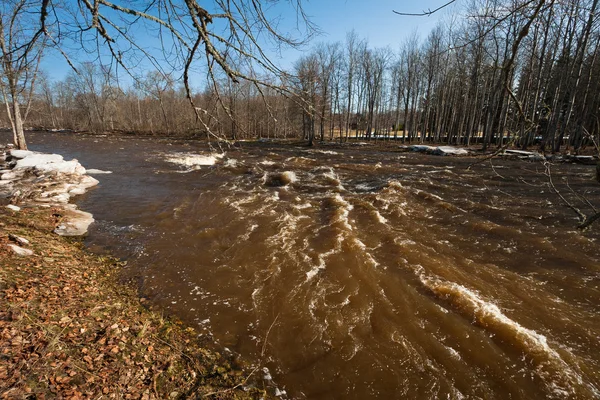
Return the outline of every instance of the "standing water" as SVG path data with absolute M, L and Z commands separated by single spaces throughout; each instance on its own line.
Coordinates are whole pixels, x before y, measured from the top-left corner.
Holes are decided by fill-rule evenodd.
M 467 168 L 472 159 L 382 151 L 354 146 L 328 150 L 270 144 L 246 144 L 214 156 L 202 144 L 130 138 L 108 138 L 39 133 L 30 135 L 30 148 L 77 158 L 85 167 L 114 171 L 99 177 L 100 186 L 77 201 L 81 209 L 93 213 L 97 221 L 86 240 L 91 249 L 107 251 L 129 260 L 125 275 L 140 279 L 142 294 L 226 347 L 261 367 L 261 374 L 274 377 L 283 397 L 319 399 L 410 398 L 585 398 L 600 398 L 600 256 L 598 226 L 586 234 L 576 231 L 577 219 L 548 187 L 542 164 L 496 160 Z M 553 166 L 554 182 L 568 181 L 572 189 L 600 205 L 600 186 L 593 183 L 594 167 L 575 165 Z

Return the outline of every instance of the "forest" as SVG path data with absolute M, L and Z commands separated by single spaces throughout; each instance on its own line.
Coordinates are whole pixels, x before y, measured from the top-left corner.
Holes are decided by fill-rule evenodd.
M 484 148 L 509 144 L 525 149 L 535 145 L 546 151 L 576 151 L 598 143 L 600 90 L 598 0 L 538 1 L 471 1 L 422 38 L 416 33 L 398 43 L 397 48 L 375 48 L 351 30 L 344 42 L 320 42 L 311 46 L 288 70 L 247 68 L 241 55 L 231 55 L 226 62 L 247 73 L 242 80 L 225 69 L 210 68 L 204 83 L 195 89 L 187 86 L 188 77 L 158 69 L 126 75 L 120 63 L 85 62 L 77 64 L 64 80 L 53 80 L 41 70 L 36 70 L 23 80 L 18 98 L 26 126 L 36 129 L 65 129 L 83 131 L 202 137 L 211 134 L 232 140 L 254 138 L 291 138 L 309 140 L 347 140 L 355 137 L 416 143 L 437 142 L 467 146 L 480 143 Z M 0 115 L 0 126 L 10 127 L 10 99 L 3 89 L 5 106 Z

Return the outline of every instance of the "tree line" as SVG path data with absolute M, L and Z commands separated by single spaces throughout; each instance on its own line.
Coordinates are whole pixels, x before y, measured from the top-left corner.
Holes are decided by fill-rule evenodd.
M 598 143 L 599 128 L 600 86 L 598 0 L 539 1 L 472 1 L 463 13 L 463 17 L 438 26 L 421 41 L 415 34 L 402 42 L 397 50 L 389 48 L 372 48 L 351 32 L 344 43 L 321 44 L 297 62 L 295 70 L 299 92 L 310 106 L 304 109 L 303 132 L 311 132 L 321 140 L 326 137 L 348 137 L 354 127 L 363 138 L 384 139 L 399 139 L 410 142 L 443 142 L 460 145 L 479 143 L 484 147 L 511 144 L 526 149 L 535 144 L 546 150 L 558 151 L 572 149 L 578 152 L 584 145 Z
M 117 67 L 85 62 L 62 81 L 52 81 L 42 74 L 31 91 L 23 91 L 22 97 L 31 93 L 31 100 L 21 102 L 28 105 L 28 125 L 36 128 L 85 130 L 97 132 L 118 131 L 145 134 L 178 135 L 203 137 L 212 134 L 220 138 L 235 139 L 263 137 L 304 139 L 311 143 L 316 140 L 398 140 L 411 143 L 439 142 L 462 145 L 480 144 L 484 147 L 514 145 L 526 149 L 534 145 L 550 151 L 577 150 L 599 141 L 600 86 L 598 0 L 472 0 L 455 16 L 438 26 L 422 39 L 414 34 L 400 42 L 397 48 L 374 48 L 354 32 L 347 33 L 346 41 L 313 45 L 288 71 L 272 74 L 245 69 L 243 57 L 229 57 L 226 62 L 236 71 L 245 70 L 245 79 L 241 80 L 227 69 L 211 69 L 205 87 L 191 91 L 186 78 L 157 69 L 146 73 L 126 85 L 117 79 Z M 0 124 L 8 126 L 8 112 L 0 115 Z

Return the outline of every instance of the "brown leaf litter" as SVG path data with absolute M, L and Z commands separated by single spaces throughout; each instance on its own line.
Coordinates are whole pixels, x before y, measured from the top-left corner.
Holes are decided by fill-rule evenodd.
M 252 372 L 237 363 L 200 346 L 197 332 L 142 306 L 134 289 L 119 282 L 119 261 L 88 254 L 77 241 L 60 237 L 51 233 L 61 218 L 59 209 L 24 209 L 17 213 L 3 207 L 0 211 L 0 399 L 102 398 L 129 399 L 188 398 L 262 398 L 267 396 L 265 388 L 253 381 Z M 26 257 L 16 255 L 7 244 L 15 244 L 16 237 L 27 240 L 16 244 L 33 250 L 34 254 Z

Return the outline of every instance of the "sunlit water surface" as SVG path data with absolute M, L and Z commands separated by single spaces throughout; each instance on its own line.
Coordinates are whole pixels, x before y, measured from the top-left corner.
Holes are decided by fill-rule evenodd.
M 213 167 L 205 144 L 130 138 L 109 138 L 39 133 L 29 135 L 30 148 L 77 158 L 86 167 L 114 171 L 97 177 L 102 184 L 77 201 L 81 208 L 94 214 L 96 221 L 86 242 L 93 251 L 109 251 L 128 260 L 124 275 L 138 279 L 143 295 L 255 365 L 261 365 L 260 374 L 273 377 L 283 397 L 319 399 L 412 398 L 427 399 L 450 398 L 600 398 L 600 353 L 599 226 L 584 234 L 576 231 L 577 217 L 547 188 L 543 164 L 497 160 L 466 168 L 473 159 L 440 157 L 393 151 L 382 152 L 360 146 L 307 148 L 269 144 L 242 144 L 241 148 L 227 149 Z M 554 165 L 554 181 L 587 196 L 591 202 L 600 205 L 600 187 L 593 182 L 594 167 L 578 165 Z

